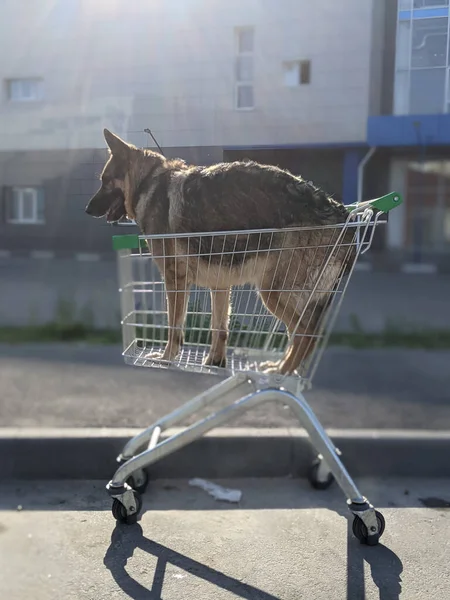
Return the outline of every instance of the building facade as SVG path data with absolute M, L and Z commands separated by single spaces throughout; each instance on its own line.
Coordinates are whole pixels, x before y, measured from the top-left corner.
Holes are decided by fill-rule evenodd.
M 98 186 L 98 177 L 107 154 L 102 132 L 105 126 L 138 146 L 153 147 L 154 143 L 144 129 L 150 128 L 166 154 L 202 164 L 245 158 L 277 164 L 314 181 L 344 203 L 383 194 L 394 189 L 405 194 L 405 205 L 376 238 L 373 255 L 381 260 L 389 253 L 395 262 L 437 260 L 445 264 L 448 241 L 445 219 L 446 144 L 450 144 L 450 128 L 446 123 L 448 80 L 448 2 L 421 0 L 349 0 L 312 3 L 301 0 L 209 0 L 207 11 L 204 0 L 143 1 L 133 0 L 54 0 L 27 3 L 27 11 L 16 0 L 4 0 L 1 5 L 0 34 L 0 77 L 2 81 L 0 104 L 0 254 L 112 256 L 110 237 L 117 229 L 85 216 L 84 205 Z M 361 164 L 370 150 L 370 158 L 363 170 Z
M 396 13 L 396 33 L 394 87 L 392 114 L 370 115 L 368 122 L 367 143 L 376 148 L 377 153 L 389 159 L 390 186 L 402 193 L 407 201 L 392 214 L 392 220 L 388 229 L 388 245 L 399 253 L 408 267 L 419 270 L 440 269 L 449 272 L 450 228 L 450 94 L 449 0 L 399 0 Z

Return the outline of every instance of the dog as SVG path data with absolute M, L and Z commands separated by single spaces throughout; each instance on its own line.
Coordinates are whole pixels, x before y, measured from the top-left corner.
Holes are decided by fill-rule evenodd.
M 278 167 L 250 161 L 223 162 L 209 166 L 191 165 L 180 159 L 169 159 L 151 150 L 136 148 L 105 128 L 104 135 L 110 153 L 101 175 L 101 187 L 84 208 L 88 215 L 115 223 L 125 217 L 135 221 L 142 235 L 168 234 L 174 237 L 149 240 L 148 245 L 165 283 L 169 329 L 168 338 L 161 360 L 173 362 L 181 348 L 190 286 L 197 285 L 211 289 L 211 344 L 205 365 L 225 367 L 230 313 L 230 291 L 232 286 L 252 284 L 269 312 L 284 323 L 289 337 L 289 344 L 281 360 L 265 369 L 286 375 L 294 373 L 312 351 L 314 334 L 343 273 L 347 272 L 354 258 L 353 233 L 348 228 L 332 227 L 346 222 L 350 215 L 343 205 L 309 182 Z M 187 233 L 263 230 L 268 229 L 281 231 L 245 234 L 175 237 Z

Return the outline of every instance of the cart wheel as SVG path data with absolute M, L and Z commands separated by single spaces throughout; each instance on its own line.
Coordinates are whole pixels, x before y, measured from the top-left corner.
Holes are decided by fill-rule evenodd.
M 142 500 L 139 494 L 135 491 L 133 491 L 134 498 L 136 503 L 136 512 L 130 515 L 128 515 L 124 506 L 116 497 L 113 501 L 112 511 L 113 516 L 118 522 L 128 524 L 133 524 L 137 522 L 138 516 L 142 508 Z
M 138 474 L 131 475 L 127 481 L 128 485 L 140 494 L 144 494 L 148 486 L 149 481 L 149 477 L 147 471 L 142 468 L 139 472 L 139 477 Z
M 368 536 L 367 527 L 359 516 L 355 515 L 353 522 L 352 529 L 355 536 L 362 544 L 375 545 L 377 544 L 385 529 L 385 520 L 383 516 L 379 511 L 375 511 L 376 516 L 379 530 L 378 534 L 375 536 Z
M 324 490 L 328 488 L 332 484 L 334 480 L 332 473 L 329 473 L 325 480 L 319 479 L 319 469 L 321 465 L 321 459 L 316 459 L 312 464 L 309 470 L 308 475 L 308 479 L 313 488 L 320 490 Z

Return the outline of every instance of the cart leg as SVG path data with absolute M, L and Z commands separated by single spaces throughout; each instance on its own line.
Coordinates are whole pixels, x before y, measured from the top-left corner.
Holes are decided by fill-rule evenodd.
M 312 464 L 310 469 L 308 473 L 308 478 L 312 486 L 316 489 L 322 490 L 326 489 L 331 485 L 334 480 L 333 475 L 324 458 L 321 454 L 318 454 L 317 458 Z M 335 451 L 338 456 L 341 456 L 341 453 L 338 448 L 335 448 Z
M 377 543 L 384 529 L 384 519 L 359 491 L 341 461 L 331 441 L 301 393 L 298 398 L 288 391 L 277 389 L 264 389 L 250 394 L 231 405 L 226 407 L 204 419 L 199 421 L 177 434 L 134 457 L 119 467 L 107 487 L 109 494 L 120 503 L 125 490 L 126 481 L 134 471 L 144 468 L 194 441 L 212 429 L 241 415 L 257 405 L 272 401 L 278 401 L 290 406 L 307 431 L 314 446 L 324 458 L 331 472 L 347 498 L 349 508 L 354 516 L 353 532 L 363 542 L 373 546 Z M 123 506 L 124 512 L 128 515 L 126 506 Z
M 289 394 L 291 406 L 296 413 L 301 423 L 307 431 L 314 447 L 319 453 L 319 457 L 324 461 L 325 477 L 328 469 L 346 496 L 349 509 L 354 516 L 353 529 L 354 534 L 361 542 L 370 545 L 376 545 L 384 530 L 384 518 L 368 501 L 357 488 L 339 457 L 340 453 L 334 446 L 324 429 L 301 393 L 297 397 Z
M 159 440 L 159 436 L 164 430 L 176 425 L 194 413 L 214 403 L 247 382 L 248 378 L 244 373 L 239 373 L 220 382 L 192 399 L 179 408 L 160 419 L 152 425 L 131 439 L 125 446 L 117 459 L 118 462 L 125 462 L 134 456 L 146 446 L 152 438 L 156 440 L 152 447 L 156 446 Z M 159 434 L 155 432 L 159 429 Z
M 272 391 L 271 395 L 267 398 L 268 390 L 251 393 L 233 404 L 227 406 L 203 419 L 196 422 L 179 433 L 173 435 L 157 444 L 154 448 L 145 450 L 139 454 L 134 456 L 122 464 L 116 471 L 113 478 L 107 486 L 111 495 L 116 498 L 115 491 L 121 489 L 127 480 L 136 470 L 143 469 L 189 444 L 199 438 L 212 429 L 235 418 L 261 402 L 273 399 L 278 399 L 274 394 L 287 394 L 286 392 Z M 215 388 L 211 388 L 210 393 Z
M 144 493 L 148 487 L 149 477 L 147 471 L 143 469 L 138 469 L 133 472 L 131 477 L 126 482 L 136 491 L 140 493 Z M 149 450 L 153 449 L 158 443 L 162 430 L 160 426 L 154 426 L 151 432 L 151 436 L 147 448 Z M 126 462 L 126 460 L 120 460 L 117 462 Z

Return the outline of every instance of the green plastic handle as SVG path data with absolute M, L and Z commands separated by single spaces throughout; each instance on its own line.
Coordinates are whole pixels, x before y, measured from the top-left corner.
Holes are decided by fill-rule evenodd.
M 388 194 L 378 198 L 363 202 L 359 203 L 354 203 L 350 205 L 346 205 L 345 208 L 350 212 L 358 208 L 364 209 L 370 207 L 377 209 L 379 211 L 386 213 L 398 206 L 403 202 L 403 200 L 400 194 L 396 192 L 392 192 Z
M 126 235 L 116 235 L 112 236 L 113 244 L 113 249 L 117 251 L 122 250 L 131 249 L 129 250 L 145 247 L 146 243 L 145 239 L 140 239 L 138 234 L 128 234 Z

